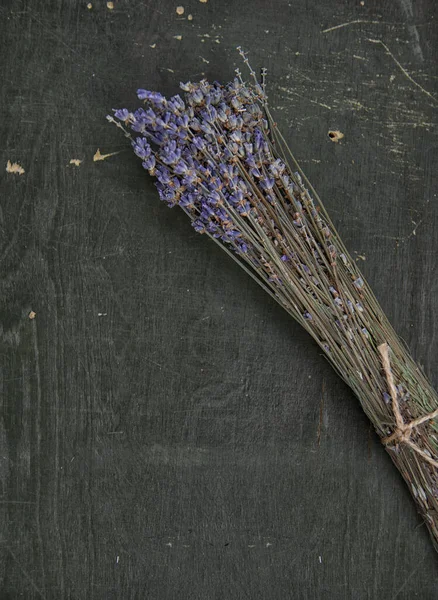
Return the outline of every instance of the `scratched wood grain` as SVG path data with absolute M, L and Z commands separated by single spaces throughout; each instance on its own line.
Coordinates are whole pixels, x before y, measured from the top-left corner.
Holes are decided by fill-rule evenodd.
M 0 5 L 1 132 L 0 277 L 1 416 L 0 439 L 0 599 L 33 599 L 272 600 L 392 600 L 437 598 L 438 573 L 436 556 L 403 483 L 377 441 L 352 394 L 334 374 L 309 338 L 224 255 L 190 228 L 183 215 L 160 205 L 152 185 L 116 130 L 104 121 L 112 107 L 136 106 L 134 91 L 141 86 L 175 93 L 178 81 L 203 77 L 227 81 L 240 61 L 234 47 L 241 44 L 249 51 L 254 68 L 268 67 L 269 97 L 280 126 L 398 331 L 437 386 L 438 211 L 437 204 L 437 12 L 433 1 L 261 0 L 181 1 L 185 13 L 178 17 L 174 1 L 115 0 L 112 10 L 102 1 L 8 0 Z M 336 145 L 327 136 L 329 130 L 341 130 L 345 137 Z M 6 173 L 7 160 L 22 166 L 24 174 Z M 119 153 L 93 162 L 98 148 L 101 155 Z

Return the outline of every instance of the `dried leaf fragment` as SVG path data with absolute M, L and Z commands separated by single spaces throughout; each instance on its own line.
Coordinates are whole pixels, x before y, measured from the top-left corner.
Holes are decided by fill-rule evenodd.
M 334 142 L 337 143 L 343 138 L 344 138 L 344 134 L 338 130 L 330 130 L 328 133 L 329 138 Z
M 176 7 L 176 13 L 179 15 L 183 15 L 184 13 L 184 8 L 183 6 L 180 6 Z
M 69 164 L 74 166 L 79 167 L 82 162 L 82 160 L 78 159 L 70 159 Z
M 87 9 L 90 10 L 92 9 L 92 4 L 91 2 L 87 4 Z
M 30 311 L 29 316 L 28 314 L 29 319 L 33 320 L 36 316 L 36 313 L 34 311 Z
M 94 154 L 93 159 L 94 162 L 99 161 L 105 160 L 106 158 L 110 157 L 119 153 L 120 152 L 116 152 L 105 154 L 101 154 L 100 149 L 97 149 L 96 153 Z
M 107 7 L 109 10 L 113 10 L 114 8 L 114 4 L 111 0 L 110 2 L 107 2 Z
M 182 40 L 182 35 L 177 35 L 173 36 L 174 38 L 180 41 Z
M 9 159 L 7 162 L 6 168 L 6 172 L 15 174 L 22 175 L 26 172 L 25 171 L 23 167 L 17 163 L 12 163 Z
M 188 21 L 192 21 L 193 19 L 193 15 L 191 14 L 190 13 L 187 17 Z

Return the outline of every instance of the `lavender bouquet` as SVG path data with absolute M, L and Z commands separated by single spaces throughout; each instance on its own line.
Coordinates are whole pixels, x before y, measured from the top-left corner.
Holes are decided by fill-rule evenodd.
M 251 83 L 245 83 L 238 69 L 236 79 L 225 85 L 205 81 L 181 84 L 185 99 L 177 95 L 167 99 L 159 93 L 138 89 L 137 96 L 146 105 L 134 111 L 119 109 L 107 118 L 125 132 L 144 168 L 154 177 L 160 198 L 170 207 L 179 206 L 186 214 L 195 230 L 211 238 L 308 331 L 336 371 L 355 393 L 391 458 L 405 480 L 438 550 L 438 423 L 438 396 L 393 329 L 355 263 L 351 258 L 316 193 L 300 169 L 271 115 L 265 90 L 265 70 L 259 82 L 244 53 L 239 49 L 251 77 Z

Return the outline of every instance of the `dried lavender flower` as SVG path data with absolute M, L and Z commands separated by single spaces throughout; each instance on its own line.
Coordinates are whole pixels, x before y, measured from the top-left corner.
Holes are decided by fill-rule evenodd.
M 300 169 L 271 115 L 265 91 L 265 70 L 259 83 L 244 53 L 240 51 L 252 78 L 252 83 L 245 83 L 240 73 L 227 85 L 205 80 L 180 84 L 185 96 L 176 95 L 167 99 L 157 92 L 139 89 L 136 96 L 146 105 L 132 112 L 125 108 L 115 110 L 108 120 L 116 124 L 130 137 L 135 154 L 142 160 L 143 167 L 155 178 L 159 196 L 169 207 L 180 206 L 197 232 L 207 235 L 219 245 L 309 332 L 337 372 L 356 394 L 395 464 L 408 484 L 438 550 L 438 441 L 434 434 L 437 430 L 438 396 L 393 330 L 366 281 L 350 256 L 316 193 Z

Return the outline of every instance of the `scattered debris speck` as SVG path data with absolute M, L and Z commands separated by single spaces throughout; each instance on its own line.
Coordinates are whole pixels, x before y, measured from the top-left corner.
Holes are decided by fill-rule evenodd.
M 344 139 L 344 134 L 338 130 L 330 130 L 328 133 L 328 138 L 329 136 L 330 140 L 336 143 L 338 143 L 343 137 Z
M 209 64 L 210 61 L 201 56 L 200 57 L 201 59 L 204 63 Z
M 35 319 L 36 315 L 37 314 L 33 311 L 30 311 L 28 316 L 30 320 L 31 320 Z
M 200 0 L 201 3 L 207 3 L 207 0 Z
M 78 159 L 70 159 L 69 164 L 74 166 L 79 167 L 82 162 L 82 160 Z
M 188 20 L 191 21 L 193 20 L 193 15 L 191 14 L 190 13 L 187 17 Z
M 87 4 L 87 9 L 91 10 L 92 8 L 93 7 L 91 2 Z
M 149 46 L 154 49 L 155 47 L 156 49 L 156 43 L 153 44 Z
M 363 0 L 361 0 L 360 3 L 361 6 L 364 6 L 365 5 L 365 1 Z
M 6 172 L 21 175 L 23 175 L 25 172 L 24 168 L 19 164 L 17 163 L 11 163 L 8 159 L 6 167 Z
M 114 3 L 110 1 L 111 2 L 107 2 L 107 7 L 109 10 L 113 10 L 114 8 Z
M 119 153 L 120 152 L 114 152 L 106 154 L 101 154 L 100 149 L 97 149 L 96 153 L 94 154 L 93 159 L 94 162 L 99 161 L 105 160 L 106 158 L 110 157 Z
M 181 41 L 182 39 L 182 35 L 176 35 L 172 37 L 175 37 L 173 38 L 178 40 Z
M 180 6 L 176 7 L 176 13 L 181 16 L 182 15 L 184 14 L 184 8 L 183 6 Z
M 393 74 L 392 74 L 389 79 L 391 83 L 394 81 L 396 76 Z

